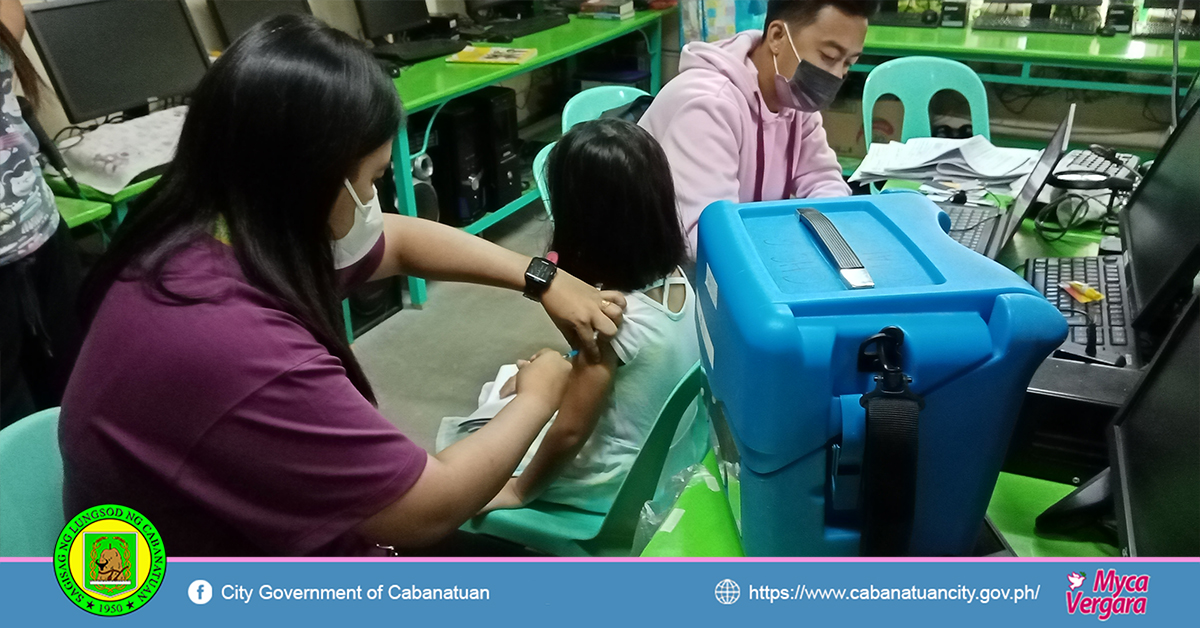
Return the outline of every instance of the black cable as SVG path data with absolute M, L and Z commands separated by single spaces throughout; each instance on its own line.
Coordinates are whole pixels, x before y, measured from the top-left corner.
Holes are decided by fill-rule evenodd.
M 1090 314 L 1085 311 L 1076 309 L 1072 307 L 1068 307 L 1065 311 L 1075 314 L 1083 316 L 1086 320 L 1086 324 L 1091 325 L 1095 324 L 1093 319 Z M 1060 309 L 1060 312 L 1064 311 Z
M 1097 349 L 1097 324 L 1090 314 L 1085 311 L 1077 309 L 1073 307 L 1068 307 L 1065 311 L 1075 314 L 1082 315 L 1086 320 L 1086 333 L 1085 354 L 1090 357 L 1095 357 Z M 1060 312 L 1064 311 L 1060 309 Z
M 67 134 L 69 138 L 77 135 L 81 135 L 90 129 L 72 125 L 65 127 L 56 133 L 52 140 L 56 145 L 59 141 L 61 136 Z
M 1069 193 L 1045 205 L 1037 214 L 1034 219 L 1035 229 L 1039 236 L 1048 243 L 1056 242 L 1064 238 L 1069 231 L 1083 223 L 1080 218 L 1086 215 L 1089 199 L 1082 195 L 1074 193 Z M 1070 215 L 1066 226 L 1057 222 L 1057 211 L 1058 207 L 1073 199 L 1079 203 Z M 1047 224 L 1052 217 L 1055 221 L 1055 225 Z

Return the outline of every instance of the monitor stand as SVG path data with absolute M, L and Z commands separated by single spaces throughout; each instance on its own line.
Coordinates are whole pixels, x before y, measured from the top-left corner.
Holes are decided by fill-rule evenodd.
M 1119 544 L 1116 522 L 1115 508 L 1111 483 L 1113 480 L 1110 467 L 1105 469 L 1058 502 L 1048 508 L 1036 518 L 1035 528 L 1038 533 L 1050 535 L 1078 536 L 1082 532 L 1091 532 L 1105 542 L 1114 545 Z

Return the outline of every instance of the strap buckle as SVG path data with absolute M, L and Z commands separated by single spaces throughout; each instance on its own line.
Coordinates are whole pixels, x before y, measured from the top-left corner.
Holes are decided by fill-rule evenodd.
M 904 333 L 899 327 L 889 326 L 865 340 L 860 346 L 858 356 L 858 371 L 863 372 L 875 372 L 874 380 L 877 384 L 874 390 L 862 396 L 860 403 L 864 408 L 873 399 L 881 398 L 906 399 L 917 403 L 919 409 L 924 409 L 925 403 L 923 397 L 913 392 L 909 387 L 912 379 L 903 372 L 903 356 L 900 349 L 904 341 Z

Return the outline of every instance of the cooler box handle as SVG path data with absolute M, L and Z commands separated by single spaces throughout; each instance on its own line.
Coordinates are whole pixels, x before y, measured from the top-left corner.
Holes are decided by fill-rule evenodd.
M 824 253 L 837 268 L 842 279 L 851 289 L 874 288 L 874 282 L 856 254 L 842 236 L 836 227 L 822 212 L 812 208 L 799 208 L 797 212 L 799 219 L 812 233 L 820 245 Z

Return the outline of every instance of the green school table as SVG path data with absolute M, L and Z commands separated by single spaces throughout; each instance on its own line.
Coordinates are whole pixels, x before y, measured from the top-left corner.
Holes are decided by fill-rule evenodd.
M 970 29 L 870 26 L 865 43 L 864 54 L 873 57 L 894 57 L 924 55 L 948 58 L 964 62 L 993 63 L 996 67 L 978 74 L 984 82 L 1042 87 L 1169 95 L 1170 86 L 1135 82 L 1119 82 L 1094 75 L 1099 71 L 1160 75 L 1169 75 L 1172 67 L 1172 40 L 1134 38 L 1127 34 L 1118 34 L 1112 37 L 995 31 L 975 31 Z M 1200 41 L 1180 41 L 1181 90 L 1186 88 L 1192 73 L 1200 66 Z M 852 71 L 868 72 L 878 64 L 871 62 L 861 62 L 852 66 Z
M 650 56 L 651 92 L 656 94 L 661 84 L 661 57 L 662 17 L 675 9 L 663 11 L 638 11 L 632 19 L 616 21 L 571 18 L 571 23 L 514 40 L 505 46 L 537 49 L 537 57 L 522 65 L 451 64 L 442 59 L 428 60 L 404 69 L 395 83 L 407 113 L 440 107 L 454 98 L 568 58 L 629 33 L 640 32 L 645 37 Z M 411 156 L 406 128 L 402 128 L 393 146 L 393 162 L 400 213 L 411 216 L 416 215 L 411 168 Z M 484 216 L 463 229 L 468 233 L 477 234 L 541 197 L 535 187 L 513 202 Z M 425 281 L 419 278 L 409 277 L 411 303 L 419 305 L 426 301 Z

